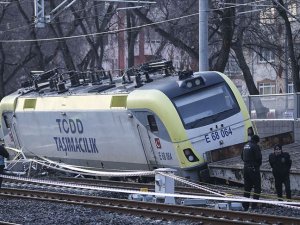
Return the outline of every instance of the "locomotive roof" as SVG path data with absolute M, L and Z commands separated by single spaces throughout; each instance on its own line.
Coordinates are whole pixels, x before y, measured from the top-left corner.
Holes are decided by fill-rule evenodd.
M 61 92 L 61 93 L 56 90 L 51 89 L 48 82 L 40 83 L 38 89 L 31 87 L 23 88 L 18 91 L 21 96 L 26 97 L 31 97 L 50 96 L 54 97 L 57 96 L 80 95 L 107 94 L 127 94 L 134 90 L 156 89 L 161 91 L 169 97 L 172 98 L 179 95 L 184 94 L 191 91 L 191 89 L 178 88 L 179 86 L 178 82 L 179 80 L 178 76 L 173 75 L 165 77 L 160 74 L 152 76 L 153 82 L 147 83 L 145 81 L 141 87 L 136 87 L 136 82 L 128 83 L 122 83 L 122 78 L 117 78 L 112 84 L 109 79 L 102 80 L 101 84 L 93 84 L 91 83 L 81 84 L 72 88 L 70 81 L 65 82 L 66 91 Z M 218 74 L 217 72 L 209 71 L 207 72 L 197 72 L 193 74 L 193 77 L 201 76 L 204 82 L 206 82 L 204 86 L 211 85 L 222 82 L 223 80 Z M 203 88 L 203 84 L 201 87 L 197 87 L 193 89 Z

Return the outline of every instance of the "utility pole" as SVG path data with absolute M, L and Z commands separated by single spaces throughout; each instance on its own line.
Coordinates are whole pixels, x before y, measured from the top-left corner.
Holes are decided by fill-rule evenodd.
M 288 40 L 287 40 L 288 38 L 286 32 L 285 33 L 285 89 L 286 89 L 285 93 L 288 93 Z
M 199 71 L 207 71 L 208 69 L 208 0 L 199 0 Z

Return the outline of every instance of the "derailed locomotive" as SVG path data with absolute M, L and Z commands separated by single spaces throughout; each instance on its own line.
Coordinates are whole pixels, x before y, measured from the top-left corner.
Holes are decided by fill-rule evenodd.
M 62 74 L 52 71 L 34 76 L 18 91 L 3 98 L 0 105 L 2 138 L 7 146 L 20 149 L 28 157 L 41 156 L 52 160 L 74 165 L 109 171 L 114 170 L 152 170 L 158 168 L 175 168 L 181 176 L 198 179 L 200 170 L 211 160 L 209 156 L 212 151 L 248 141 L 248 136 L 254 132 L 247 109 L 238 90 L 229 78 L 220 72 L 188 72 L 172 75 L 172 64 L 168 61 L 146 63 L 137 69 L 127 71 L 120 83 L 115 83 L 111 77 L 106 77 L 105 73 L 99 74 L 94 73 L 84 74 L 73 72 Z M 131 80 L 135 76 L 135 83 Z

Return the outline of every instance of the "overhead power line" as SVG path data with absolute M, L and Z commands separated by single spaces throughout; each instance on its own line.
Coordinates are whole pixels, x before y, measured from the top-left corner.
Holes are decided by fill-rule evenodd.
M 113 34 L 130 30 L 138 29 L 150 26 L 161 24 L 177 20 L 187 18 L 194 16 L 199 15 L 199 13 L 195 13 L 193 14 L 187 15 L 162 21 L 156 22 L 151 23 L 137 26 L 133 27 L 116 30 L 115 30 L 104 32 L 95 33 L 78 35 L 62 37 L 54 38 L 37 39 L 17 40 L 0 40 L 1 43 L 14 43 L 33 42 L 37 42 L 52 41 L 56 41 L 66 39 L 72 39 L 85 37 L 90 36 L 95 36 L 109 34 Z
M 77 0 L 64 0 L 52 10 L 51 10 L 49 14 L 45 15 L 45 11 L 44 0 L 34 0 L 35 15 L 35 19 L 36 27 L 39 28 L 44 28 L 46 23 L 49 23 L 58 16 L 64 11 L 74 4 Z M 155 1 L 133 0 L 96 0 L 98 3 L 98 1 L 105 2 L 109 2 L 128 3 L 149 4 L 153 4 L 156 3 Z

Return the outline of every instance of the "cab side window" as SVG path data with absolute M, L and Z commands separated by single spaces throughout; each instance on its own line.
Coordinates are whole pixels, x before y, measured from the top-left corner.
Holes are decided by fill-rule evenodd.
M 154 115 L 147 115 L 147 118 L 148 122 L 151 132 L 157 132 L 158 130 L 158 128 Z
M 6 128 L 10 128 L 11 126 L 11 122 L 8 117 L 7 115 L 3 115 L 4 123 L 5 121 Z

